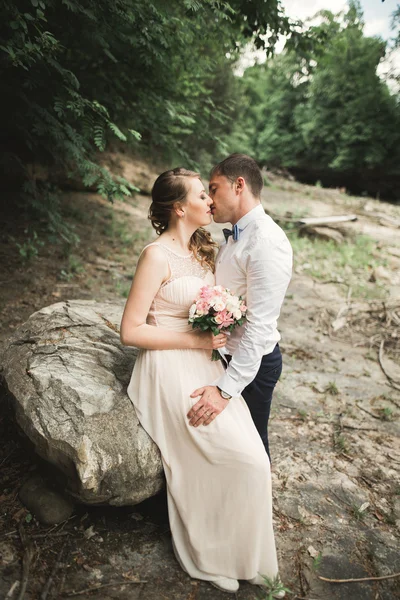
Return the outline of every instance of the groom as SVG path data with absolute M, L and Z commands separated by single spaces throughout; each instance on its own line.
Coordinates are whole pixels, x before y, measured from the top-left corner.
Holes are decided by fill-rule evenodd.
M 282 358 L 278 343 L 280 339 L 277 322 L 288 285 L 290 281 L 292 268 L 292 249 L 284 232 L 265 212 L 261 204 L 262 176 L 257 163 L 249 156 L 242 154 L 232 154 L 213 168 L 209 185 L 209 195 L 213 201 L 212 210 L 214 221 L 218 223 L 231 222 L 233 230 L 224 230 L 226 243 L 221 246 L 216 261 L 216 283 L 230 289 L 236 294 L 244 297 L 248 309 L 246 322 L 231 333 L 226 346 L 228 353 L 225 357 L 228 364 L 226 371 L 214 385 L 208 385 L 194 391 L 190 397 L 201 397 L 187 414 L 191 426 L 209 425 L 224 409 L 232 397 L 243 396 L 250 410 L 254 422 L 269 456 L 268 434 L 267 429 L 273 391 L 282 371 Z

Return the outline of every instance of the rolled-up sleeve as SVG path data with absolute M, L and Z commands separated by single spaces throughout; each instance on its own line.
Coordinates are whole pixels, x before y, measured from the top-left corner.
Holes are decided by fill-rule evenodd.
M 288 239 L 284 238 L 276 242 L 266 239 L 257 239 L 243 256 L 243 267 L 246 273 L 247 288 L 246 303 L 248 308 L 246 321 L 243 334 L 226 371 L 216 382 L 221 389 L 233 396 L 239 396 L 243 390 L 255 377 L 259 369 L 262 358 L 271 341 L 271 353 L 276 343 L 274 336 L 281 308 L 290 280 L 292 272 L 292 249 Z

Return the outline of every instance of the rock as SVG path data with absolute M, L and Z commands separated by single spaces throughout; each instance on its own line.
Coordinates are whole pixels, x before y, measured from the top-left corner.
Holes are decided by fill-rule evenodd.
M 333 331 L 337 331 L 344 327 L 347 323 L 347 317 L 346 319 L 345 315 L 334 320 L 331 324 Z
M 0 565 L 4 566 L 8 565 L 13 562 L 16 558 L 16 555 L 14 547 L 8 542 L 4 540 L 0 542 Z
M 118 330 L 124 303 L 118 299 L 115 303 L 97 303 L 93 301 L 73 301 L 56 303 L 33 314 L 26 323 L 20 326 L 6 343 L 0 361 L 3 376 L 13 402 L 17 422 L 33 444 L 38 454 L 59 468 L 66 476 L 68 493 L 81 502 L 92 504 L 128 505 L 138 503 L 158 493 L 165 484 L 159 450 L 139 423 L 134 409 L 126 393 L 137 350 L 120 345 Z
M 376 267 L 373 270 L 369 279 L 369 281 L 373 282 L 382 281 L 387 281 L 391 282 L 393 278 L 393 275 L 384 267 L 380 265 Z
M 343 243 L 344 237 L 341 232 L 336 229 L 330 227 L 316 226 L 308 226 L 300 229 L 300 233 L 303 235 L 306 235 L 312 238 L 317 238 L 326 241 L 332 241 L 338 244 Z
M 50 487 L 41 476 L 35 475 L 26 481 L 21 488 L 19 494 L 19 498 L 28 510 L 34 514 L 38 521 L 46 525 L 51 525 L 60 523 L 68 519 L 72 514 L 74 509 L 74 505 L 69 499 Z

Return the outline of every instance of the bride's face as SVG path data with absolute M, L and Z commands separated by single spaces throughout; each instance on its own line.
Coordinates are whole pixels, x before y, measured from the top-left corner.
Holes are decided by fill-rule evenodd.
M 197 228 L 210 224 L 212 220 L 211 209 L 212 200 L 206 192 L 203 183 L 197 178 L 191 177 L 188 182 L 188 192 L 186 197 L 186 201 L 183 207 L 182 207 L 185 212 L 186 221 Z

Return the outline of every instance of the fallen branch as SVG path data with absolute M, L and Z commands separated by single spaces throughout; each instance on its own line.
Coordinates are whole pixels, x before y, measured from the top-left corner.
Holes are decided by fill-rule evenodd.
M 60 532 L 51 533 L 47 533 L 37 534 L 31 535 L 31 539 L 39 539 L 51 537 L 59 537 L 68 536 L 72 535 L 71 532 L 63 531 L 58 531 Z M 13 537 L 18 537 L 18 534 L 15 532 L 9 532 L 5 534 L 4 533 L 4 537 L 8 536 Z
M 115 587 L 123 585 L 138 584 L 146 584 L 148 581 L 143 581 L 125 581 L 114 583 L 103 584 L 98 586 L 86 588 L 82 590 L 74 592 L 65 592 L 63 595 L 70 597 L 82 595 L 91 592 L 101 589 L 111 587 Z
M 380 345 L 378 357 L 379 364 L 381 368 L 381 369 L 388 380 L 390 385 L 394 388 L 400 391 L 400 386 L 396 380 L 395 380 L 388 374 L 383 365 L 383 358 L 384 340 L 382 340 Z
M 318 578 L 321 580 L 332 583 L 345 583 L 354 582 L 373 581 L 384 580 L 399 577 L 400 573 L 396 573 L 394 574 L 385 576 L 375 577 L 356 578 L 348 579 L 332 579 L 323 577 L 318 575 Z
M 376 419 L 381 420 L 381 418 L 380 417 L 376 415 L 364 408 L 360 405 L 357 403 L 356 402 L 356 406 L 364 412 L 369 415 Z
M 22 600 L 24 599 L 29 577 L 30 566 L 34 555 L 34 550 L 32 542 L 27 538 L 22 522 L 21 522 L 19 526 L 19 532 L 24 551 L 22 562 L 22 575 L 21 588 L 17 600 Z
M 378 430 L 379 429 L 373 428 L 367 428 L 357 427 L 349 425 L 343 424 L 343 427 L 348 429 L 360 431 L 373 431 L 377 432 Z
M 61 559 L 64 551 L 66 540 L 60 550 L 57 556 L 55 563 L 51 572 L 48 578 L 40 596 L 40 600 L 46 600 L 47 597 L 55 576 L 58 570 L 61 565 Z
M 15 590 L 17 589 L 20 584 L 19 581 L 15 581 L 12 585 L 8 592 L 6 596 L 6 599 L 8 599 L 12 598 L 13 595 Z

